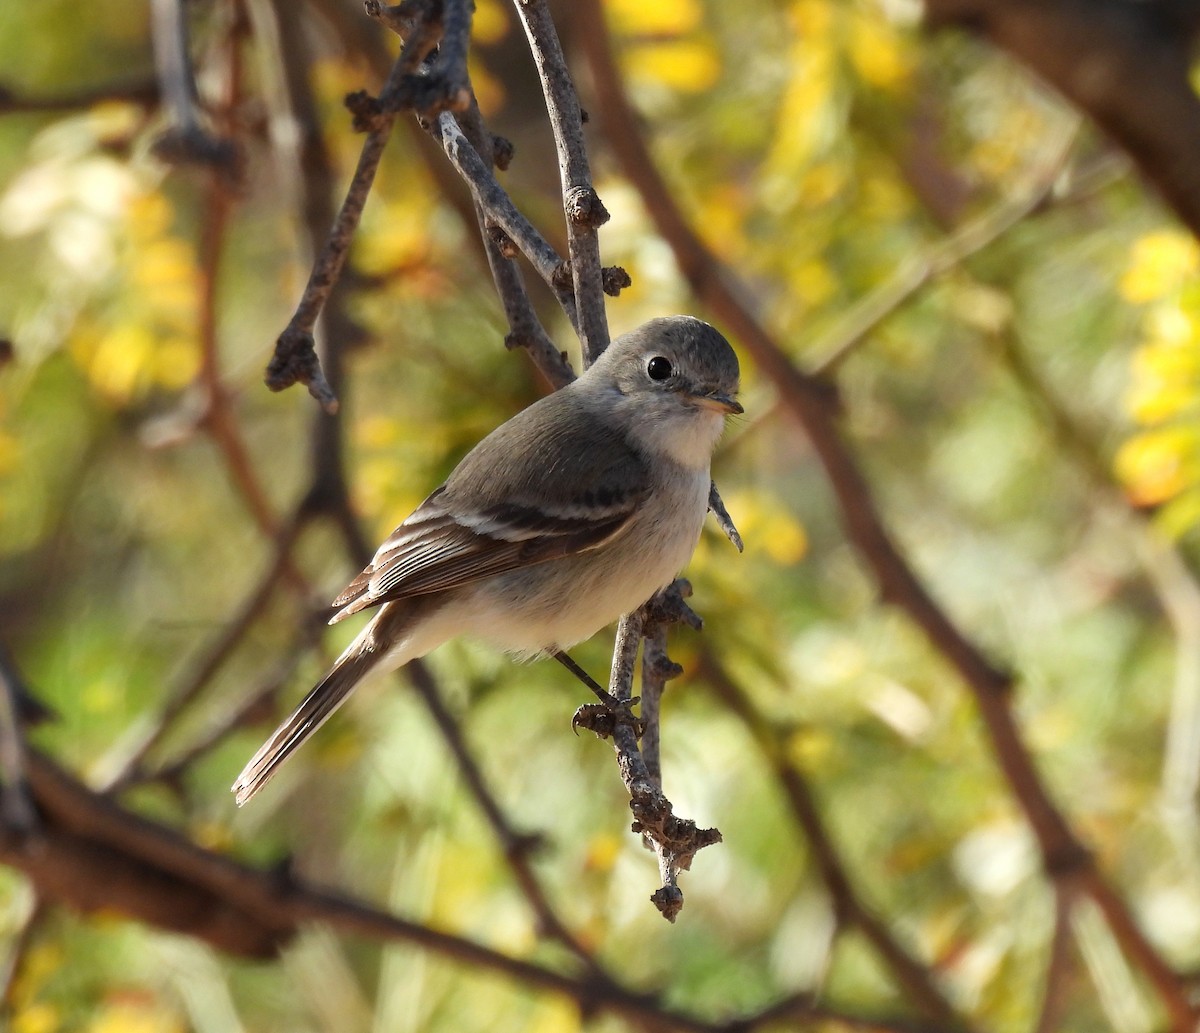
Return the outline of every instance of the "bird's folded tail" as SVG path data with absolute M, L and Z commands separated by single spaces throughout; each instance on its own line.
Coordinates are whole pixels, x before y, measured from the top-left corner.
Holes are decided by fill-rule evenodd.
M 381 658 L 379 653 L 371 649 L 357 648 L 357 641 L 337 662 L 250 760 L 232 786 L 238 807 L 244 805 L 269 781 L 278 767 L 324 723 L 344 701 L 356 685 Z

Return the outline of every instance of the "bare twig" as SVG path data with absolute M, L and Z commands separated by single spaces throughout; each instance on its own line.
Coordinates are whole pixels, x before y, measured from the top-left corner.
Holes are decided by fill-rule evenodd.
M 993 208 L 965 224 L 929 250 L 903 263 L 892 276 L 848 311 L 826 337 L 811 348 L 818 357 L 810 374 L 821 377 L 833 376 L 845 360 L 874 330 L 929 284 L 992 245 L 1030 217 L 1088 197 L 1123 174 L 1128 162 L 1109 154 L 1079 175 L 1068 176 L 1069 161 L 1078 133 L 1078 121 L 1031 174 L 1029 185 L 1002 200 Z
M 566 314 L 578 332 L 579 326 L 576 304 L 571 292 L 563 286 L 563 261 L 555 250 L 517 208 L 496 180 L 487 164 L 474 149 L 451 113 L 446 112 L 438 117 L 435 128 L 451 162 L 469 186 L 476 202 L 484 211 L 489 221 L 499 225 L 512 243 L 517 246 L 555 293 Z
M 393 65 L 377 102 L 357 93 L 346 100 L 355 112 L 356 124 L 369 129 L 352 180 L 293 317 L 277 341 L 266 374 L 266 385 L 276 392 L 301 381 L 329 414 L 337 411 L 338 401 L 316 358 L 314 334 L 316 322 L 341 272 L 398 111 L 418 103 L 416 84 L 422 81 L 415 73 L 439 41 L 441 26 L 421 7 L 421 16 Z M 420 99 L 432 103 L 433 94 L 423 93 Z M 282 16 L 296 17 L 294 12 Z
M 846 313 L 824 341 L 813 347 L 819 357 L 812 369 L 814 375 L 827 376 L 834 372 L 861 341 L 887 317 L 934 279 L 962 263 L 964 259 L 988 246 L 1048 201 L 1060 181 L 1076 143 L 1080 121 L 1076 118 L 1071 129 L 1063 134 L 1026 189 L 1014 191 L 992 209 L 958 229 L 925 255 L 916 256 L 902 266 L 892 277 Z
M 530 862 L 541 842 L 539 835 L 518 832 L 502 809 L 465 742 L 458 724 L 445 705 L 441 694 L 426 665 L 417 660 L 409 663 L 405 668 L 456 761 L 458 768 L 501 846 L 504 858 L 536 918 L 540 932 L 562 944 L 600 980 L 611 984 L 611 978 L 600 966 L 597 960 L 570 931 L 555 910 Z
M 228 224 L 237 201 L 231 177 L 222 170 L 214 170 L 209 174 L 205 196 L 205 216 L 201 222 L 199 253 L 199 333 L 201 361 L 197 379 L 203 400 L 198 422 L 212 439 L 225 462 L 230 477 L 259 528 L 268 537 L 279 538 L 284 532 L 254 465 L 234 412 L 232 399 L 221 372 L 217 316 L 220 271 Z M 242 98 L 242 41 L 249 28 L 242 9 L 235 4 L 224 40 L 226 63 L 222 92 L 213 115 L 226 138 L 232 138 L 235 127 L 235 111 Z M 307 598 L 312 590 L 285 551 L 280 574 L 300 597 Z
M 640 714 L 643 724 L 640 747 L 649 777 L 657 788 L 662 789 L 661 748 L 661 700 L 668 679 L 682 673 L 682 669 L 671 661 L 667 653 L 667 627 L 661 623 L 643 629 L 641 692 Z
M 662 884 L 650 898 L 663 916 L 673 923 L 683 906 L 684 896 L 678 885 L 679 872 L 689 869 L 696 853 L 704 847 L 722 841 L 717 829 L 700 829 L 694 821 L 676 817 L 671 802 L 662 792 L 660 772 L 651 770 L 639 748 L 638 727 L 634 722 L 616 721 L 603 730 L 611 735 L 621 777 L 630 795 L 630 808 L 634 816 L 632 831 L 642 833 L 644 840 L 657 856 Z M 647 625 L 662 625 L 691 612 L 682 601 L 683 583 L 678 582 L 638 611 L 623 617 L 618 626 L 608 692 L 619 702 L 632 703 L 632 688 L 639 645 Z M 675 667 L 662 655 L 655 653 L 650 659 L 656 684 L 651 686 L 651 693 L 661 693 L 661 681 L 675 673 Z M 657 768 L 657 734 L 652 734 L 653 759 Z M 653 717 L 657 720 L 657 703 L 651 703 Z
M 547 335 L 528 297 L 520 270 L 512 260 L 513 240 L 483 206 L 473 202 L 472 215 L 481 232 L 480 240 L 510 327 L 505 343 L 508 348 L 524 348 L 539 371 L 554 389 L 563 386 L 576 376 L 563 354 Z M 512 159 L 512 145 L 487 131 L 472 93 L 469 103 L 456 113 L 459 126 L 490 175 L 493 165 L 505 170 Z M 412 14 L 401 5 L 386 7 L 376 2 L 367 2 L 367 11 L 402 36 L 411 30 Z M 346 19 L 343 7 L 325 5 L 325 15 L 333 20 L 346 45 L 352 47 L 359 41 L 350 35 L 357 22 Z M 561 285 L 566 267 L 555 251 L 553 268 L 558 271 L 551 287 L 569 315 L 574 311 L 573 295 Z M 375 45 L 367 48 L 372 65 L 379 66 L 385 54 Z M 429 134 L 444 149 L 440 128 L 435 123 Z M 439 177 L 444 166 L 430 162 L 431 174 Z M 463 208 L 450 197 L 465 222 L 470 220 Z M 422 153 L 428 161 L 429 151 L 423 148 Z
M 714 481 L 710 485 L 710 490 L 708 504 L 709 509 L 713 514 L 723 532 L 740 553 L 744 550 L 744 543 L 725 506 Z
M 575 302 L 579 315 L 576 328 L 582 344 L 584 367 L 590 366 L 609 343 L 597 230 L 610 216 L 593 188 L 583 135 L 583 114 L 546 0 L 517 0 L 516 9 L 525 29 L 540 77 L 558 155 L 564 205 L 567 221 L 570 262 Z
M 1054 921 L 1044 982 L 1042 1002 L 1033 1033 L 1051 1033 L 1060 1028 L 1065 1001 L 1067 979 L 1070 973 L 1071 921 L 1071 911 L 1074 895 L 1069 886 L 1061 885 L 1055 887 Z
M 489 222 L 487 210 L 476 200 L 475 213 L 489 267 L 510 328 L 504 342 L 509 349 L 522 347 L 550 385 L 557 390 L 575 378 L 575 374 L 565 356 L 550 339 L 532 305 L 520 270 L 514 261 L 512 239 L 493 223 Z M 496 165 L 497 139 L 487 131 L 477 104 L 473 103 L 457 116 L 459 126 L 476 153 L 487 166 Z
M 180 786 L 183 775 L 195 764 L 218 748 L 233 733 L 246 726 L 267 711 L 270 703 L 290 680 L 306 653 L 315 647 L 323 621 L 306 621 L 295 644 L 284 653 L 284 659 L 255 685 L 242 692 L 235 707 L 227 711 L 168 761 L 156 767 L 139 764 L 123 776 L 122 787 L 149 782 L 159 782 L 176 789 Z

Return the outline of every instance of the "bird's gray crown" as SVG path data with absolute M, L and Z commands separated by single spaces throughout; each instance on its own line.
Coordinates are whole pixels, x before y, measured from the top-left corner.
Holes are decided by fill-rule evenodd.
M 736 353 L 722 334 L 709 324 L 692 316 L 676 315 L 653 319 L 614 340 L 596 364 L 622 380 L 622 372 L 632 367 L 641 369 L 650 358 L 660 355 L 669 360 L 691 385 L 704 387 L 733 394 L 738 390 L 740 371 Z

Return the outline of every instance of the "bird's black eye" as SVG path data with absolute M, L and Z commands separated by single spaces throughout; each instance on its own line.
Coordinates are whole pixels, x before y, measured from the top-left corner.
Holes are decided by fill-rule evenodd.
M 666 379 L 671 376 L 673 370 L 670 360 L 662 356 L 655 356 L 648 361 L 647 368 L 647 374 L 652 380 L 661 381 Z

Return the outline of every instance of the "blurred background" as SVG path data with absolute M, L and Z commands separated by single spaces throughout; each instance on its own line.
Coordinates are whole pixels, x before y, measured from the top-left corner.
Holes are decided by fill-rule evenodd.
M 0 8 L 0 634 L 31 693 L 56 715 L 28 731 L 31 747 L 126 808 L 256 868 L 278 865 L 421 924 L 561 972 L 578 962 L 543 926 L 425 705 L 399 681 L 374 678 L 243 812 L 227 789 L 249 754 L 358 628 L 321 629 L 319 611 L 358 569 L 339 526 L 318 517 L 286 536 L 313 481 L 314 445 L 337 419 L 349 501 L 372 545 L 416 505 L 482 435 L 547 390 L 526 356 L 502 347 L 507 330 L 464 191 L 437 147 L 407 115 L 397 120 L 339 292 L 342 411 L 325 417 L 301 388 L 270 394 L 261 374 L 312 266 L 312 179 L 297 147 L 318 128 L 330 177 L 323 204 L 337 204 L 362 146 L 341 103 L 349 90 L 377 91 L 399 42 L 352 3 L 195 0 L 185 5 L 204 128 L 236 144 L 236 157 L 212 167 L 169 160 L 146 5 L 49 1 Z M 890 533 L 939 607 L 1015 682 L 1012 704 L 1024 747 L 1061 811 L 1185 992 L 1200 963 L 1200 851 L 1195 800 L 1200 758 L 1200 335 L 1197 244 L 1089 121 L 999 50 L 962 33 L 928 31 L 910 0 L 605 0 L 608 39 L 658 170 L 704 244 L 742 280 L 748 305 L 796 367 L 836 382 L 841 427 Z M 529 869 L 570 936 L 627 991 L 654 995 L 661 1028 L 713 1028 L 793 995 L 895 1028 L 1155 1030 L 1168 1010 L 1089 898 L 1065 908 L 968 690 L 904 612 L 888 604 L 845 532 L 827 476 L 768 375 L 692 288 L 609 142 L 588 27 L 572 3 L 553 8 L 584 106 L 595 184 L 613 219 L 600 231 L 603 262 L 624 266 L 634 282 L 607 306 L 614 333 L 663 313 L 692 312 L 725 328 L 743 357 L 745 416 L 730 424 L 713 472 L 747 547 L 740 557 L 712 521 L 687 572 L 705 631 L 672 630 L 671 655 L 686 669 L 664 698 L 663 781 L 679 812 L 724 833 L 684 877 L 684 913 L 668 926 L 649 903 L 657 867 L 635 834 L 609 746 L 568 726 L 585 693 L 556 663 L 520 664 L 466 640 L 438 649 L 427 666 L 510 827 L 543 837 Z M 0 868 L 0 943 L 8 942 L 4 1006 L 13 1032 L 622 1030 L 638 1021 L 431 948 L 305 925 L 272 960 L 250 960 L 102 906 L 85 916 L 39 892 L 20 866 Z M 485 120 L 517 148 L 502 183 L 549 240 L 566 248 L 552 138 L 523 30 L 510 4 L 476 0 L 470 73 Z M 549 293 L 532 288 L 548 330 L 579 368 L 576 343 Z M 919 972 L 905 983 L 861 915 L 870 916 Z M 574 652 L 596 676 L 608 669 L 610 633 Z M 848 1028 L 799 1011 L 786 1028 Z M 315 124 L 293 116 L 302 81 Z M 817 849 L 797 792 L 828 839 Z M 945 1006 L 923 1004 L 913 982 L 925 982 Z

